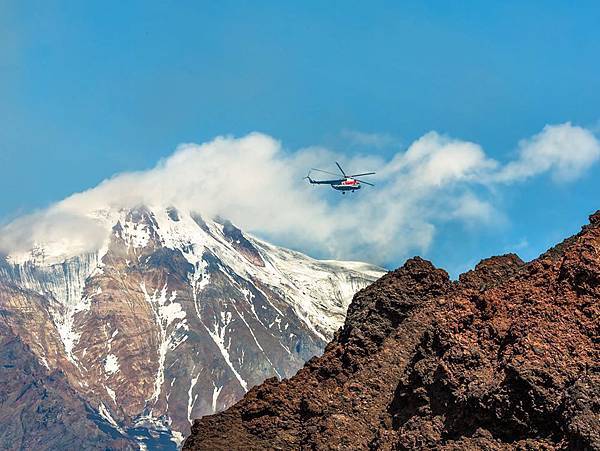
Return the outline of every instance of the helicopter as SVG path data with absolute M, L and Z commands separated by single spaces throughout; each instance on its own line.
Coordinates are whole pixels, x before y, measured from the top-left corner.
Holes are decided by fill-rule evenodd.
M 341 173 L 342 177 L 338 174 L 314 168 L 311 169 L 305 178 L 312 184 L 328 184 L 334 189 L 340 191 L 344 194 L 348 191 L 353 192 L 361 188 L 361 184 L 364 184 L 374 186 L 372 183 L 357 179 L 356 177 L 376 174 L 375 172 L 371 172 L 349 175 L 346 174 L 339 163 L 335 162 Z M 310 177 L 311 171 L 316 171 L 339 177 L 337 179 L 325 180 L 314 180 Z

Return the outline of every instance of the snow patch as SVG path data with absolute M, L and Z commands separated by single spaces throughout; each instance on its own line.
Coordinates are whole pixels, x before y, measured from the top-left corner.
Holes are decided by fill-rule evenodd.
M 188 391 L 188 396 L 187 417 L 190 424 L 191 426 L 192 422 L 191 416 L 193 407 L 198 397 L 197 393 L 192 399 L 193 393 L 193 391 L 198 381 L 199 377 L 199 372 L 196 377 L 192 378 L 190 382 L 190 387 Z
M 237 308 L 233 302 L 232 305 L 238 315 L 243 322 L 253 338 L 254 341 L 257 346 L 273 369 L 277 376 L 281 381 L 282 375 L 278 371 L 269 358 L 267 354 L 259 343 L 257 338 L 254 333 L 253 329 L 251 328 L 242 314 Z
M 229 348 L 231 345 L 231 337 L 229 340 L 229 344 L 225 345 L 225 336 L 228 325 L 232 322 L 232 316 L 231 312 L 226 312 L 220 311 L 220 321 L 216 319 L 212 330 L 205 325 L 204 326 L 212 339 L 220 351 L 225 361 L 246 393 L 248 390 L 247 382 L 243 379 L 232 363 L 229 352 Z
M 120 366 L 119 365 L 118 357 L 116 355 L 112 354 L 108 354 L 106 358 L 105 364 L 104 367 L 106 373 L 109 374 L 113 374 L 119 371 Z
M 115 404 L 116 404 L 116 397 L 115 393 L 111 388 L 107 387 L 105 387 L 107 392 Z
M 212 407 L 213 413 L 217 413 L 217 404 L 218 398 L 223 388 L 223 386 L 217 387 L 217 386 L 213 381 L 214 391 L 213 389 L 212 402 Z
M 140 286 L 146 300 L 149 304 L 154 314 L 156 323 L 158 327 L 159 341 L 158 354 L 159 352 L 158 367 L 158 371 L 155 379 L 153 396 L 149 399 L 157 400 L 160 394 L 164 380 L 164 367 L 167 351 L 174 348 L 182 342 L 178 331 L 186 317 L 186 313 L 178 302 L 174 302 L 177 294 L 174 290 L 167 299 L 167 285 L 165 284 L 160 292 L 156 291 L 151 295 L 147 292 L 144 282 Z M 176 321 L 178 321 L 178 327 L 170 327 Z
M 123 221 L 122 226 L 123 230 L 119 236 L 123 239 L 127 246 L 130 246 L 134 248 L 144 248 L 148 243 L 150 239 L 150 233 L 146 224 L 129 221 Z
M 176 430 L 172 430 L 171 433 L 172 433 L 172 437 L 171 439 L 177 446 L 179 449 L 183 442 L 184 438 L 182 433 Z
M 125 434 L 124 430 L 119 426 L 110 413 L 110 412 L 102 402 L 99 405 L 98 411 L 102 418 L 103 418 L 116 429 L 120 432 L 120 433 Z

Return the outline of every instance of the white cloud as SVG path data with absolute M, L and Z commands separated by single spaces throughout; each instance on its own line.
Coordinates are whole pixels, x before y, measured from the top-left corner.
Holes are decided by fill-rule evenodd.
M 497 164 L 494 160 L 488 159 L 479 145 L 469 142 L 451 139 L 434 132 L 429 132 L 411 145 L 406 152 L 397 154 L 388 165 L 384 168 L 383 173 L 392 179 L 396 173 L 410 173 L 415 183 L 429 188 L 457 182 L 466 182 L 476 179 L 480 179 L 485 172 L 495 168 Z
M 144 204 L 151 206 L 171 206 L 200 212 L 206 217 L 219 215 L 228 218 L 245 230 L 267 237 L 273 241 L 324 257 L 358 259 L 384 263 L 427 249 L 433 241 L 437 223 L 450 220 L 468 223 L 494 222 L 503 216 L 494 207 L 491 194 L 482 187 L 519 181 L 547 171 L 558 180 L 572 180 L 598 159 L 600 145 L 588 130 L 568 124 L 548 126 L 539 134 L 520 143 L 518 159 L 503 166 L 487 156 L 481 146 L 430 132 L 387 161 L 371 155 L 348 158 L 318 146 L 287 153 L 278 141 L 266 135 L 254 133 L 241 138 L 221 137 L 202 145 L 182 144 L 175 153 L 148 171 L 119 174 L 87 191 L 73 195 L 43 211 L 23 217 L 7 225 L 0 233 L 0 250 L 8 253 L 30 249 L 37 243 L 69 241 L 76 243 L 78 251 L 98 246 L 107 232 L 87 216 L 92 211 L 107 208 L 119 209 Z M 365 186 L 362 192 L 341 196 L 324 186 L 312 186 L 301 181 L 308 168 L 337 160 L 349 171 L 377 170 L 375 189 Z
M 550 172 L 553 178 L 558 181 L 568 181 L 578 178 L 593 163 L 600 157 L 600 143 L 591 131 L 581 127 L 575 126 L 568 122 L 560 125 L 548 125 L 538 134 L 529 139 L 524 140 L 519 143 L 519 158 L 515 161 L 508 163 L 496 176 L 498 181 L 508 182 L 528 178 L 544 172 Z
M 491 223 L 493 219 L 503 221 L 504 219 L 494 208 L 491 204 L 480 199 L 471 193 L 468 192 L 463 195 L 454 199 L 451 204 L 452 205 L 450 218 L 455 219 L 459 219 L 466 222 L 474 221 L 479 222 Z

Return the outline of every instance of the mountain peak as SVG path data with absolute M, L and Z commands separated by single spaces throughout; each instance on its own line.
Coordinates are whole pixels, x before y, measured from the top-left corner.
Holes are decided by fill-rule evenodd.
M 590 224 L 596 225 L 594 226 L 600 225 L 600 210 L 597 211 L 591 215 L 589 217 Z
M 69 385 L 91 406 L 96 423 L 120 439 L 169 449 L 188 432 L 192 417 L 214 413 L 228 407 L 253 386 L 272 376 L 281 379 L 291 376 L 308 359 L 322 351 L 326 342 L 341 324 L 352 295 L 384 273 L 382 269 L 366 264 L 321 261 L 256 239 L 226 220 L 209 220 L 185 209 L 140 206 L 130 209 L 96 212 L 92 215 L 107 231 L 102 246 L 88 253 L 73 253 L 77 248 L 62 247 L 58 252 L 50 242 L 46 247 L 55 259 L 9 259 L 0 267 L 0 310 L 8 312 L 9 332 L 17 334 L 50 371 L 62 370 Z

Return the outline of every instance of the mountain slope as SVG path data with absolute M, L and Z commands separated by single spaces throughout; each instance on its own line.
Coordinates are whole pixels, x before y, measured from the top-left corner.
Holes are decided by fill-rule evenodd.
M 598 339 L 600 306 L 600 211 L 581 232 L 526 265 L 514 254 L 485 260 L 455 282 L 450 281 L 446 272 L 419 258 L 409 259 L 403 267 L 388 274 L 355 296 L 343 328 L 334 338 L 321 358 L 313 358 L 292 378 L 281 382 L 271 379 L 250 391 L 243 400 L 222 413 L 196 420 L 184 450 L 348 449 L 406 450 L 411 449 L 600 449 L 600 343 Z
M 5 449 L 137 449 L 135 443 L 117 433 L 113 435 L 111 426 L 93 413 L 93 409 L 69 385 L 63 374 L 58 370 L 50 372 L 18 337 L 13 335 L 6 329 L 4 321 L 0 323 L 0 409 L 0 448 Z M 0 313 L 4 317 L 6 310 Z
M 107 226 L 107 237 L 101 250 L 75 256 L 66 245 L 40 247 L 29 253 L 8 256 L 0 264 L 0 302 L 7 327 L 21 340 L 50 372 L 60 370 L 70 385 L 119 436 L 134 439 L 151 448 L 171 439 L 174 444 L 188 433 L 192 418 L 221 411 L 242 397 L 248 389 L 269 377 L 291 377 L 307 359 L 319 353 L 342 321 L 352 294 L 384 273 L 380 268 L 360 263 L 318 261 L 248 236 L 227 221 L 204 221 L 199 215 L 173 208 L 164 209 L 140 207 L 129 211 L 95 213 Z

